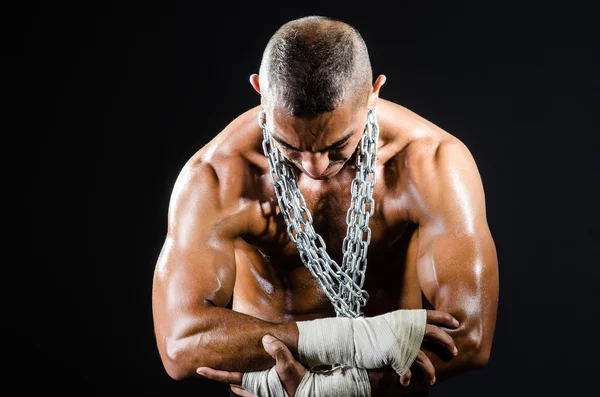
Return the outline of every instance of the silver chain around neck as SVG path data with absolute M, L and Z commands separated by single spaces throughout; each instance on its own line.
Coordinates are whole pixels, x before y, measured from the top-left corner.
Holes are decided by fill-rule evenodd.
M 342 244 L 343 260 L 341 266 L 329 257 L 324 240 L 313 228 L 311 215 L 306 206 L 305 200 L 297 185 L 297 176 L 292 166 L 288 163 L 274 144 L 271 134 L 267 131 L 265 112 L 261 110 L 258 121 L 263 131 L 263 149 L 269 163 L 271 177 L 280 209 L 287 225 L 287 231 L 291 239 L 296 245 L 303 263 L 317 280 L 332 303 L 338 317 L 349 317 L 354 318 L 363 316 L 361 308 L 366 305 L 369 295 L 363 288 L 367 265 L 367 253 L 371 238 L 371 230 L 368 225 L 370 217 L 374 214 L 373 188 L 376 182 L 375 166 L 377 157 L 377 142 L 379 131 L 374 108 L 368 112 L 367 120 L 356 161 L 357 172 L 351 186 L 351 203 L 346 217 L 347 233 Z

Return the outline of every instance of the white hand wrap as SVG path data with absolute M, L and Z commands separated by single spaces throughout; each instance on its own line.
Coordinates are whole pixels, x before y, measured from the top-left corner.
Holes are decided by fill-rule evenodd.
M 296 391 L 296 397 L 371 397 L 371 389 L 367 371 L 359 368 L 344 368 L 340 367 L 323 373 L 307 371 Z M 274 367 L 268 370 L 252 372 L 246 372 L 243 377 L 242 387 L 248 391 L 259 397 L 289 397 L 282 385 Z
M 270 369 L 262 371 L 246 372 L 244 373 L 242 381 L 242 387 L 248 391 L 259 397 L 289 397 L 281 383 L 278 375 L 275 370 L 275 366 Z
M 300 383 L 296 392 L 296 397 L 371 397 L 371 388 L 367 370 L 361 368 L 339 367 L 332 371 L 324 373 L 307 372 Z
M 300 361 L 310 368 L 322 365 L 333 365 L 340 364 L 344 366 L 370 369 L 383 367 L 389 365 L 400 375 L 404 375 L 415 359 L 420 349 L 426 327 L 426 310 L 422 309 L 414 310 L 398 310 L 378 316 L 367 318 L 327 318 L 297 322 L 299 333 L 298 350 Z

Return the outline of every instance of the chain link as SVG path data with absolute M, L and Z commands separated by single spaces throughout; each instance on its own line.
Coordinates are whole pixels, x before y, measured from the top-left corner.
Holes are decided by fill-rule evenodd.
M 369 295 L 363 288 L 367 266 L 367 253 L 371 238 L 371 230 L 368 225 L 370 217 L 374 214 L 375 204 L 372 196 L 376 178 L 377 141 L 379 133 L 379 129 L 375 115 L 375 108 L 368 111 L 366 124 L 356 159 L 356 175 L 351 184 L 351 202 L 346 216 L 347 232 L 342 244 L 343 259 L 341 266 L 329 257 L 324 240 L 313 228 L 312 219 L 304 198 L 297 185 L 297 176 L 293 168 L 285 159 L 275 145 L 266 125 L 266 116 L 264 110 L 260 111 L 258 122 L 263 131 L 263 151 L 268 160 L 271 178 L 281 211 L 287 225 L 287 231 L 291 239 L 296 245 L 303 263 L 317 280 L 334 307 L 338 317 L 350 317 L 354 318 L 363 316 L 361 308 L 366 305 Z

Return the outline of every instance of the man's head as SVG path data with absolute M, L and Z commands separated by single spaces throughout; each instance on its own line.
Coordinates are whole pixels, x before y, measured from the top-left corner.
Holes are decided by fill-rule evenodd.
M 263 54 L 259 75 L 251 75 L 251 84 L 261 95 L 261 101 L 267 116 L 267 124 L 283 155 L 311 178 L 322 179 L 335 175 L 355 151 L 364 130 L 368 109 L 375 107 L 379 89 L 385 81 L 385 77 L 381 75 L 373 85 L 371 65 L 366 45 L 358 31 L 347 23 L 324 17 L 312 16 L 291 21 L 280 27 L 269 41 Z

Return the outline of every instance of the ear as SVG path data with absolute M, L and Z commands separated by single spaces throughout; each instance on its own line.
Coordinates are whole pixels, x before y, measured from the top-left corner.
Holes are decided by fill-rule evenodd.
M 371 93 L 369 97 L 368 106 L 369 109 L 372 109 L 376 107 L 378 96 L 379 98 L 379 93 L 380 89 L 385 83 L 387 79 L 385 75 L 379 75 L 374 84 Z
M 257 93 L 261 94 L 260 90 L 260 87 L 259 78 L 258 74 L 252 74 L 250 77 L 250 83 Z

